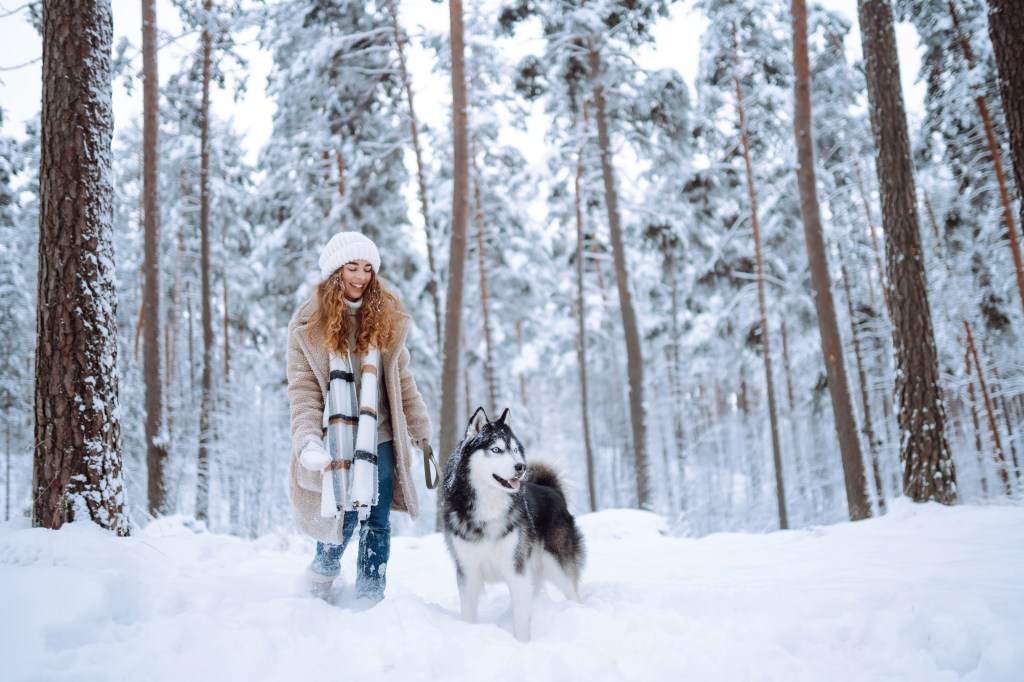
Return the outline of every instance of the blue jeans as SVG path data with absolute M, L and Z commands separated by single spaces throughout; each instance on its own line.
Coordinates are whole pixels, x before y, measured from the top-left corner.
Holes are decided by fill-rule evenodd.
M 394 491 L 394 453 L 392 440 L 377 445 L 379 495 L 378 504 L 372 507 L 368 519 L 360 523 L 356 584 L 357 596 L 378 600 L 382 599 L 386 583 L 386 570 L 390 552 L 391 531 L 389 517 Z M 357 511 L 344 512 L 341 544 L 317 542 L 315 556 L 311 568 L 317 574 L 328 577 L 337 577 L 340 573 L 340 563 L 341 557 L 351 538 L 358 520 Z

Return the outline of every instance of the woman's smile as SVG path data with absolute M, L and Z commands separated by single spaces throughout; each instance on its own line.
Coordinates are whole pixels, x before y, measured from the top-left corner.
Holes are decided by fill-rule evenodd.
M 344 286 L 344 294 L 347 299 L 354 301 L 359 300 L 363 295 L 373 275 L 372 267 L 370 263 L 364 260 L 358 260 L 347 263 L 343 266 L 341 276 L 342 282 Z

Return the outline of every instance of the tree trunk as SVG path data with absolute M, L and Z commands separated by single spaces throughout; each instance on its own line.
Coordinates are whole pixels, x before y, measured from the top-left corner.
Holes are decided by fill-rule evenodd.
M 1016 280 L 1022 305 L 1024 308 L 1024 262 L 1013 216 L 1012 207 L 1001 157 L 1000 146 L 997 142 L 991 117 L 985 96 L 979 93 L 975 99 L 983 125 L 1002 204 L 1004 223 L 1007 230 L 1008 242 L 1011 252 L 1015 269 Z M 973 71 L 975 67 L 975 59 L 967 37 L 963 34 L 954 2 L 949 0 L 948 5 L 952 21 L 955 28 L 962 51 L 967 62 L 969 71 Z M 1017 103 L 1010 102 L 1007 108 L 1007 118 L 1011 116 L 1009 109 Z
M 485 373 L 489 403 L 488 409 L 494 414 L 499 408 L 497 383 L 495 371 L 493 340 L 489 307 L 485 253 L 485 218 L 482 203 L 479 176 L 474 153 L 472 162 L 474 173 L 473 182 L 474 208 L 480 288 L 482 318 L 485 346 Z
M 147 452 L 148 508 L 151 515 L 165 514 L 169 511 L 165 472 L 167 453 L 163 430 L 162 374 L 160 352 L 160 210 L 158 189 L 159 111 L 159 86 L 157 66 L 156 0 L 143 0 L 143 73 L 144 127 L 143 150 L 144 218 L 143 309 L 143 371 L 145 386 L 145 433 Z
M 400 73 L 409 108 L 410 131 L 416 163 L 418 194 L 421 212 L 424 222 L 424 228 L 430 279 L 427 288 L 431 296 L 433 305 L 437 348 L 441 349 L 442 339 L 441 326 L 442 322 L 439 284 L 434 252 L 433 233 L 429 207 L 425 168 L 419 136 L 419 125 L 415 110 L 413 93 L 404 50 L 404 37 L 401 29 L 395 0 L 388 0 L 387 7 L 392 19 L 393 33 L 399 58 Z
M 795 83 L 795 106 L 794 127 L 797 149 L 797 182 L 811 277 L 815 292 L 815 305 L 837 436 L 843 467 L 850 520 L 861 520 L 871 516 L 871 507 L 867 492 L 862 454 L 847 379 L 841 339 L 836 318 L 815 181 L 815 175 L 810 92 L 810 71 L 807 38 L 807 10 L 805 0 L 792 0 Z M 884 506 L 884 496 L 880 500 Z
M 739 126 L 744 160 L 747 178 L 747 187 L 751 213 L 751 220 L 756 257 L 758 301 L 760 318 L 760 327 L 773 453 L 779 520 L 781 529 L 788 529 L 788 521 L 785 500 L 785 492 L 781 456 L 778 417 L 771 354 L 764 282 L 764 270 L 758 214 L 757 196 L 753 180 L 753 174 L 740 79 L 734 75 L 734 83 L 739 119 Z
M 113 245 L 113 197 L 111 155 L 113 124 L 111 98 L 112 12 L 109 0 L 84 0 L 75 3 L 47 0 L 42 7 L 42 102 L 41 121 L 37 319 L 32 500 L 32 526 L 55 529 L 70 521 L 88 519 L 123 536 L 129 532 L 121 467 Z
M 200 115 L 200 220 L 201 254 L 200 260 L 202 299 L 201 311 L 203 334 L 203 366 L 201 391 L 196 502 L 195 515 L 198 520 L 207 520 L 209 512 L 209 489 L 210 447 L 212 440 L 211 414 L 213 407 L 212 385 L 214 338 L 211 303 L 212 293 L 211 289 L 209 220 L 210 206 L 209 167 L 210 161 L 209 140 L 210 93 L 212 40 L 209 28 L 209 17 L 207 13 L 201 39 L 202 49 L 202 95 Z M 212 4 L 211 0 L 204 0 L 204 11 L 210 13 Z
M 683 384 L 679 346 L 682 335 L 679 322 L 680 315 L 678 270 L 673 258 L 668 275 L 670 282 L 670 299 L 671 303 L 669 352 L 668 359 L 669 365 L 668 372 L 672 394 L 671 399 L 674 441 L 676 456 L 676 467 L 678 474 L 678 508 L 683 511 L 686 507 L 685 470 L 685 437 L 683 407 L 686 403 L 683 394 Z
M 627 270 L 612 159 L 610 135 L 600 54 L 596 46 L 591 43 L 588 52 L 590 75 L 592 83 L 606 205 L 626 347 L 633 448 L 637 491 L 637 502 L 640 508 L 650 509 L 651 501 L 646 445 L 646 410 L 643 399 L 643 361 L 640 336 L 629 288 Z
M 577 343 L 578 364 L 581 395 L 582 425 L 584 443 L 588 490 L 591 512 L 597 511 L 597 490 L 595 478 L 595 465 L 589 417 L 589 388 L 587 364 L 587 340 L 585 320 L 585 303 L 584 260 L 585 256 L 582 203 L 582 184 L 584 173 L 582 145 L 577 162 L 574 184 L 574 203 L 577 241 L 576 256 L 577 303 L 576 308 L 578 326 Z
M 973 382 L 971 381 L 971 377 L 973 361 L 970 352 L 965 352 L 965 375 L 968 380 L 968 396 L 974 433 L 975 446 L 977 455 L 981 489 L 983 499 L 988 499 L 988 483 L 984 467 L 984 462 L 982 438 L 980 421 L 977 408 L 977 401 Z
M 857 375 L 862 406 L 864 424 L 863 429 L 865 438 L 868 444 L 874 481 L 880 513 L 884 514 L 886 510 L 886 497 L 878 450 L 878 445 L 872 422 L 872 415 L 870 395 L 867 382 L 867 376 L 864 367 L 862 350 L 849 275 L 844 261 L 841 265 L 841 272 L 847 303 L 848 314 L 850 319 L 851 333 L 857 370 Z
M 462 0 L 449 0 L 450 20 L 453 117 L 453 194 L 452 223 L 449 252 L 449 264 L 442 366 L 440 443 L 441 451 L 440 467 L 443 471 L 449 455 L 459 442 L 458 381 L 460 361 L 461 315 L 469 201 L 468 108 L 465 74 L 465 57 Z M 436 526 L 440 527 L 440 504 L 438 506 Z
M 936 351 L 921 248 L 914 182 L 891 7 L 888 0 L 858 0 L 858 6 L 873 134 L 875 139 L 877 174 L 879 180 L 884 232 L 886 236 L 886 263 L 893 327 L 893 341 L 897 366 L 895 391 L 898 405 L 904 493 L 914 501 L 935 500 L 945 504 L 955 503 L 957 495 L 954 465 L 945 433 L 945 410 L 939 381 Z
M 784 318 L 780 326 L 780 334 L 782 346 L 784 372 L 786 377 L 789 422 L 792 438 L 793 460 L 795 464 L 798 494 L 800 499 L 806 499 L 808 479 L 801 444 L 795 426 L 795 415 L 796 405 L 792 375 L 792 364 L 790 360 L 787 326 Z

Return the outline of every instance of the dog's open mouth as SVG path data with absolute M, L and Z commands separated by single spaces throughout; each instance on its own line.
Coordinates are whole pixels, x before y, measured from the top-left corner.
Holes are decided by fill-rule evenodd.
M 503 487 L 508 489 L 512 491 L 518 491 L 521 482 L 519 478 L 504 479 L 495 474 L 492 474 L 493 478 L 500 483 Z

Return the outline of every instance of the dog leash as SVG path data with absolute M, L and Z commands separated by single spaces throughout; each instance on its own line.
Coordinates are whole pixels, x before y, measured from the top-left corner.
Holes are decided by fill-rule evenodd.
M 432 448 L 428 442 L 424 442 L 422 450 L 424 461 L 424 472 L 426 485 L 428 489 L 433 489 L 437 487 L 439 481 L 438 466 L 433 454 Z M 433 467 L 434 475 L 432 481 L 431 476 L 431 464 Z

